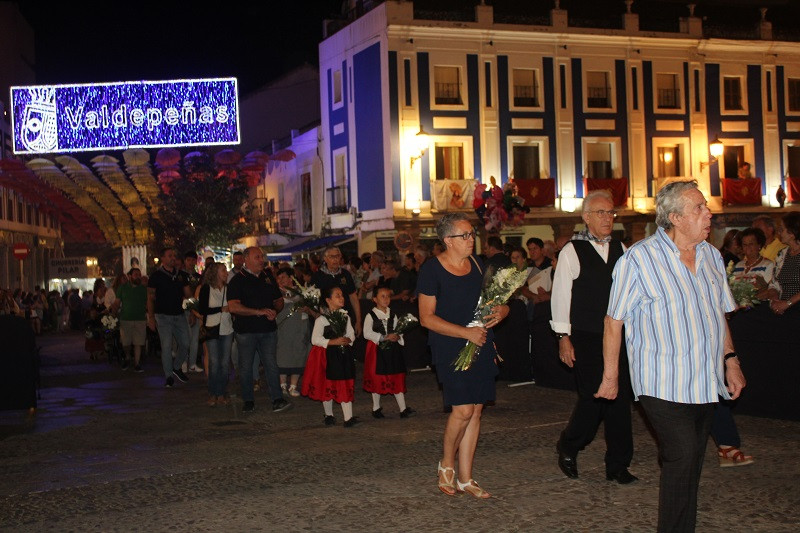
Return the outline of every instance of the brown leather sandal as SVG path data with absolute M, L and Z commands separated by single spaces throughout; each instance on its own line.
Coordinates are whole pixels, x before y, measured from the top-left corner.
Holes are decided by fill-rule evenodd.
M 718 455 L 720 467 L 730 467 L 743 466 L 751 464 L 754 462 L 754 457 L 746 455 L 737 448 L 732 446 L 726 447 L 719 446 L 718 449 Z
M 445 468 L 441 466 L 441 462 L 439 462 L 437 472 L 439 476 L 438 487 L 445 495 L 453 496 L 457 495 L 454 469 L 450 467 Z M 448 477 L 448 470 L 450 474 Z

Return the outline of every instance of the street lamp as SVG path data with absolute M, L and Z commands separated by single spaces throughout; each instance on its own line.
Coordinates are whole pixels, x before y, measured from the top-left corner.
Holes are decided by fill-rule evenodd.
M 420 129 L 418 133 L 414 136 L 414 145 L 412 149 L 413 154 L 410 159 L 410 167 L 413 169 L 414 162 L 422 158 L 425 152 L 428 148 L 428 135 L 420 124 Z
M 723 154 L 724 148 L 723 143 L 719 139 L 717 134 L 714 139 L 709 146 L 709 152 L 712 158 L 707 162 L 700 162 L 700 168 L 701 172 L 707 167 L 718 162 L 719 157 Z

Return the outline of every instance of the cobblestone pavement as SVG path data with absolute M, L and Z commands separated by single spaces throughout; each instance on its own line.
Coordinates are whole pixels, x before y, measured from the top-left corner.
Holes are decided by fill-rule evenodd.
M 635 457 L 630 470 L 641 479 L 628 487 L 605 481 L 603 462 L 604 442 L 600 437 L 578 456 L 580 480 L 565 479 L 556 465 L 555 443 L 569 416 L 574 398 L 572 393 L 533 386 L 510 387 L 500 381 L 496 404 L 485 410 L 474 475 L 494 496 L 491 500 L 443 496 L 436 488 L 436 468 L 445 418 L 435 378 L 429 371 L 409 374 L 407 400 L 419 413 L 410 419 L 399 419 L 393 397 L 383 397 L 385 420 L 372 419 L 370 395 L 358 390 L 354 406 L 363 423 L 347 430 L 341 426 L 341 411 L 335 406 L 337 426 L 323 426 L 321 404 L 303 398 L 293 399 L 293 410 L 273 414 L 264 390 L 256 393 L 256 412 L 244 416 L 237 396 L 228 407 L 206 407 L 205 378 L 194 374 L 188 383 L 164 390 L 158 361 L 146 361 L 143 375 L 87 359 L 80 334 L 43 337 L 43 386 L 38 413 L 31 419 L 21 412 L 0 412 L 0 531 L 412 531 L 654 531 L 656 522 L 659 472 L 655 443 L 638 411 L 634 412 Z M 700 488 L 698 531 L 800 531 L 800 499 L 797 490 L 800 423 L 740 416 L 737 420 L 745 451 L 757 457 L 753 466 L 720 469 L 710 440 Z

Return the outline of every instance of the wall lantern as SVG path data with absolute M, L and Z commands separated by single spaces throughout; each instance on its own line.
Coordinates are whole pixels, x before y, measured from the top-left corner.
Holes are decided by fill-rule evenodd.
M 722 156 L 724 149 L 723 143 L 719 139 L 716 135 L 714 139 L 709 146 L 709 152 L 712 158 L 707 162 L 700 162 L 700 168 L 701 172 L 707 167 L 714 164 L 718 162 L 719 157 Z
M 415 162 L 423 157 L 425 152 L 428 148 L 428 135 L 420 124 L 420 130 L 414 137 L 414 144 L 411 150 L 413 154 L 410 159 L 410 165 L 412 169 Z

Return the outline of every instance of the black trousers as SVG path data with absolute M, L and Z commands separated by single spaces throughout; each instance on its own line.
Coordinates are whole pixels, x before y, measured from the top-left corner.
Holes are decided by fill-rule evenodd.
M 714 404 L 687 404 L 672 402 L 648 396 L 640 396 L 639 400 L 657 436 L 660 462 L 662 466 L 659 496 L 658 532 L 695 532 L 698 488 L 707 443 L 713 416 Z
M 619 369 L 619 390 L 617 399 L 610 401 L 593 397 L 602 381 L 603 366 L 602 343 L 604 334 L 578 331 L 574 329 L 570 337 L 575 353 L 573 371 L 576 381 L 578 397 L 567 427 L 562 433 L 558 445 L 562 452 L 573 457 L 593 440 L 601 421 L 604 423 L 604 432 L 607 450 L 605 455 L 606 471 L 613 474 L 629 466 L 633 455 L 633 447 L 631 413 L 631 396 L 630 377 L 626 352 L 624 346 L 621 348 Z

